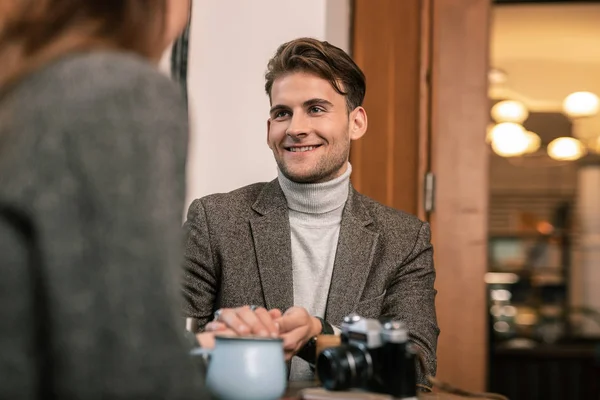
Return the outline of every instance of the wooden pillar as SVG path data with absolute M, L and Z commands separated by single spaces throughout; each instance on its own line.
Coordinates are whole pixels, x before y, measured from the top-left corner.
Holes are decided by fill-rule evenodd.
M 487 85 L 490 0 L 433 0 L 432 39 L 432 109 L 431 166 L 436 178 L 436 191 L 435 209 L 431 216 L 432 234 L 437 275 L 437 312 L 441 333 L 438 344 L 438 377 L 462 388 L 477 390 L 485 390 L 487 358 L 486 292 L 484 277 L 487 267 L 488 150 L 484 141 L 485 131 L 489 116 Z
M 351 155 L 354 170 L 353 183 L 359 191 L 385 204 L 417 215 L 431 222 L 437 277 L 437 312 L 441 333 L 438 345 L 438 378 L 460 387 L 480 391 L 485 389 L 487 360 L 486 299 L 484 277 L 487 267 L 488 150 L 485 145 L 484 138 L 488 115 L 487 83 L 490 0 L 354 0 L 353 57 L 367 76 L 367 92 L 365 105 L 369 118 L 369 129 L 364 138 L 353 144 Z M 423 208 L 423 181 L 427 171 L 435 173 L 435 209 L 429 214 Z
M 367 77 L 367 91 L 364 105 L 368 115 L 369 125 L 367 134 L 352 145 L 351 160 L 353 167 L 352 181 L 357 190 L 385 204 L 414 214 L 418 213 L 419 165 L 420 74 L 421 30 L 421 0 L 354 0 L 353 40 L 352 55 Z

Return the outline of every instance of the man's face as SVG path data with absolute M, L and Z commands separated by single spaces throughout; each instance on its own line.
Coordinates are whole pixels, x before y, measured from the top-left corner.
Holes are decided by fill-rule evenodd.
M 359 138 L 365 133 L 367 125 L 366 113 L 361 106 L 348 113 L 345 96 L 338 94 L 328 81 L 311 74 L 297 72 L 280 77 L 273 82 L 271 93 L 271 107 L 268 123 L 267 142 L 273 153 L 279 168 L 288 179 L 301 183 L 318 183 L 328 181 L 341 175 L 346 171 L 351 141 Z

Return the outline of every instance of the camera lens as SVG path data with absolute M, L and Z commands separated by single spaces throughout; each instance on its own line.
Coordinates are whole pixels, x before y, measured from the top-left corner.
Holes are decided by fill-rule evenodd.
M 357 388 L 364 387 L 372 374 L 372 369 L 371 358 L 367 351 L 359 347 L 352 345 L 344 345 L 336 347 L 327 348 L 319 355 L 316 365 L 317 374 L 320 381 L 327 390 L 346 390 L 352 388 Z

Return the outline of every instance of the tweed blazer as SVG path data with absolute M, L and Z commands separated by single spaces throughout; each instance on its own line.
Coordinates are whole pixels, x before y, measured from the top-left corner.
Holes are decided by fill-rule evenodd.
M 287 201 L 277 179 L 267 183 L 257 183 L 223 194 L 213 194 L 194 201 L 190 207 L 185 225 L 186 237 L 184 269 L 184 315 L 198 320 L 201 330 L 210 321 L 216 309 L 251 304 L 284 310 L 294 305 L 290 229 Z M 350 185 L 349 197 L 344 208 L 325 316 L 329 323 L 339 326 L 345 315 L 355 312 L 364 317 L 377 318 L 391 318 L 402 321 L 407 325 L 411 339 L 424 356 L 427 375 L 435 375 L 438 329 L 435 310 L 435 275 L 429 225 L 406 213 L 385 206 L 359 193 Z M 426 383 L 423 373 L 419 373 L 419 382 Z

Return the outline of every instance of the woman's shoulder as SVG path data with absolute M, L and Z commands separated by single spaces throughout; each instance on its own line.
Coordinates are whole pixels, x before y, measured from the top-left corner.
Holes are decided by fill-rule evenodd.
M 165 133 L 170 133 L 168 140 L 184 142 L 187 134 L 187 107 L 180 87 L 156 67 L 140 57 L 126 53 L 93 51 L 93 52 L 66 55 L 52 62 L 21 80 L 0 103 L 0 151 L 17 154 L 15 164 L 22 163 L 25 154 L 45 154 L 54 155 L 67 150 L 66 143 L 76 147 L 81 153 L 81 146 L 88 147 L 98 146 L 100 140 L 115 146 L 118 140 L 135 137 L 141 140 L 157 140 Z
M 65 100 L 84 101 L 88 98 L 95 99 L 101 99 L 104 94 L 112 95 L 116 92 L 124 94 L 132 91 L 141 96 L 159 94 L 158 98 L 181 98 L 182 94 L 177 84 L 145 59 L 132 53 L 109 51 L 95 51 L 84 53 L 77 53 L 66 56 L 49 65 L 35 77 L 34 81 L 53 86 L 55 97 L 59 92 Z
M 58 58 L 53 62 L 48 64 L 48 69 L 70 73 L 95 71 L 101 73 L 121 72 L 131 76 L 136 75 L 142 75 L 167 78 L 158 70 L 156 66 L 141 56 L 131 52 L 115 50 L 90 50 L 70 53 Z
M 55 115 L 65 110 L 88 109 L 100 106 L 104 103 L 117 105 L 122 104 L 124 109 L 135 104 L 145 105 L 147 109 L 162 109 L 166 104 L 177 109 L 185 109 L 184 96 L 178 84 L 145 59 L 132 53 L 96 50 L 65 55 L 51 62 L 23 79 L 11 92 L 7 100 L 24 113 L 30 112 Z

